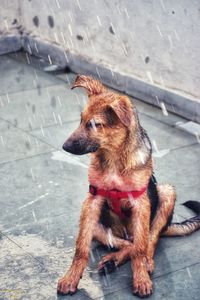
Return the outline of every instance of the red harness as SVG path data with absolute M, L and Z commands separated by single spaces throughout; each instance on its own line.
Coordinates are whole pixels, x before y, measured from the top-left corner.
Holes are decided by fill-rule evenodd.
M 109 190 L 99 189 L 91 185 L 89 185 L 89 192 L 93 195 L 99 195 L 110 199 L 111 203 L 111 208 L 120 218 L 124 218 L 125 216 L 123 212 L 121 210 L 121 204 L 119 200 L 125 198 L 130 198 L 132 195 L 133 199 L 135 199 L 139 197 L 147 190 L 147 186 L 143 187 L 141 190 L 137 190 L 128 192 L 123 192 L 116 190 Z

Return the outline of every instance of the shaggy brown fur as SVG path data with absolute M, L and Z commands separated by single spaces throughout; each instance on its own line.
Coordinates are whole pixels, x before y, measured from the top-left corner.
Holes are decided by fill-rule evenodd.
M 133 293 L 142 297 L 152 294 L 152 283 L 149 273 L 153 272 L 154 266 L 153 256 L 160 235 L 173 235 L 186 232 L 179 224 L 169 226 L 176 197 L 174 188 L 169 185 L 155 185 L 158 202 L 153 219 L 151 214 L 152 208 L 151 190 L 147 189 L 138 199 L 129 198 L 119 199 L 122 211 L 129 212 L 123 220 L 112 211 L 110 200 L 100 196 L 95 196 L 89 193 L 84 201 L 81 213 L 79 234 L 77 239 L 75 255 L 70 269 L 58 283 L 58 294 L 72 294 L 76 292 L 78 284 L 87 263 L 92 239 L 96 239 L 103 244 L 117 248 L 118 252 L 111 253 L 102 258 L 99 264 L 99 269 L 103 270 L 108 262 L 114 262 L 115 266 L 123 263 L 130 258 L 133 272 Z M 151 145 L 146 133 L 139 123 L 136 110 L 127 96 L 114 93 L 105 88 L 101 83 L 87 76 L 78 76 L 73 87 L 84 87 L 88 93 L 89 101 L 81 115 L 81 123 L 79 127 L 63 145 L 63 149 L 74 154 L 79 154 L 91 153 L 91 161 L 88 175 L 90 184 L 100 189 L 124 191 L 128 192 L 141 189 L 149 184 L 153 173 L 151 149 Z M 193 229 L 187 227 L 188 233 L 200 228 L 200 221 L 192 222 Z M 102 212 L 106 210 L 106 215 Z

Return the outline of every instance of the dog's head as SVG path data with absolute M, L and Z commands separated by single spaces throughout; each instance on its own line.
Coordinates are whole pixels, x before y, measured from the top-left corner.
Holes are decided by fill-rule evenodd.
M 72 88 L 80 87 L 84 87 L 88 94 L 89 100 L 85 108 L 81 114 L 81 121 L 79 126 L 63 145 L 63 149 L 68 152 L 79 155 L 95 152 L 99 149 L 105 149 L 111 151 L 117 148 L 125 142 L 127 135 L 134 126 L 135 125 L 135 121 L 132 104 L 128 97 L 110 91 L 103 86 L 99 81 L 95 80 L 90 77 L 82 75 L 78 75 Z

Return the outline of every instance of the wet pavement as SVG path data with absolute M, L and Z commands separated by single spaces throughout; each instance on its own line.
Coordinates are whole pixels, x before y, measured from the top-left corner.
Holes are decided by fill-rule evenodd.
M 78 125 L 80 112 L 87 98 L 83 91 L 77 89 L 70 91 L 70 85 L 76 76 L 72 73 L 52 72 L 43 72 L 46 65 L 44 61 L 27 56 L 21 53 L 0 56 L 0 187 L 1 192 L 0 203 L 0 299 L 66 299 L 71 297 L 57 296 L 56 291 L 57 280 L 64 273 L 71 263 L 78 226 L 81 204 L 88 189 L 87 174 L 88 156 L 77 157 L 63 152 L 62 147 L 63 142 Z M 188 121 L 173 114 L 164 112 L 138 100 L 134 100 L 142 124 L 149 134 L 154 146 L 155 174 L 159 182 L 169 182 L 176 186 L 178 196 L 175 209 L 174 221 L 182 221 L 193 214 L 180 204 L 189 199 L 200 200 L 200 166 L 199 162 L 200 154 L 199 137 L 182 130 Z M 152 299 L 199 299 L 200 291 L 200 231 L 190 236 L 179 238 L 162 238 L 159 243 L 155 258 L 156 268 L 153 276 L 155 289 Z M 107 250 L 94 243 L 92 247 L 89 264 L 80 283 L 78 293 L 71 299 L 136 299 L 131 293 L 131 274 L 130 263 L 126 264 L 107 276 L 100 276 L 97 271 L 97 265 L 100 258 Z

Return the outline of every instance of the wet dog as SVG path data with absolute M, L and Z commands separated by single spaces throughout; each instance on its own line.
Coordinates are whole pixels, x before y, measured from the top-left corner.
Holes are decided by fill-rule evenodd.
M 176 196 L 174 187 L 167 184 L 163 185 L 157 184 L 153 172 L 151 143 L 146 132 L 140 125 L 136 109 L 128 97 L 110 91 L 98 81 L 86 76 L 78 75 L 72 88 L 81 87 L 86 89 L 89 98 L 88 103 L 81 115 L 80 127 L 67 139 L 62 148 L 68 152 L 79 155 L 91 153 L 91 162 L 89 168 L 89 191 L 83 204 L 80 219 L 80 228 L 76 244 L 76 249 L 73 261 L 69 270 L 58 283 L 58 294 L 72 294 L 76 292 L 79 281 L 87 264 L 91 242 L 94 239 L 105 245 L 111 246 L 119 251 L 110 253 L 102 258 L 99 264 L 99 271 L 104 272 L 112 271 L 117 266 L 130 259 L 133 272 L 133 293 L 141 297 L 149 296 L 152 292 L 152 282 L 150 276 L 154 269 L 154 252 L 160 236 L 186 235 L 200 228 L 200 216 L 189 219 L 180 224 L 171 222 Z M 198 202 L 189 201 L 184 204 L 199 214 L 200 206 Z

